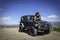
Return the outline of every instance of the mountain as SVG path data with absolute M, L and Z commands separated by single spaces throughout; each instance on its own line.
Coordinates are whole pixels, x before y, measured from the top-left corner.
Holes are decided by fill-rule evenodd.
M 60 22 L 51 22 L 52 26 L 56 27 L 60 27 Z
M 60 27 L 60 22 L 50 22 L 52 25 L 52 27 Z M 16 25 L 0 25 L 0 27 L 19 27 L 19 24 L 14 24 Z
M 15 25 L 0 25 L 0 27 L 5 27 L 10 28 L 19 27 L 19 25 L 17 24 Z

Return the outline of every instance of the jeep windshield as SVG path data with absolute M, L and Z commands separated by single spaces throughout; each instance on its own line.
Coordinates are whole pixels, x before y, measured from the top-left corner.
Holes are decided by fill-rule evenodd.
M 28 20 L 33 20 L 33 17 L 35 16 L 28 16 Z

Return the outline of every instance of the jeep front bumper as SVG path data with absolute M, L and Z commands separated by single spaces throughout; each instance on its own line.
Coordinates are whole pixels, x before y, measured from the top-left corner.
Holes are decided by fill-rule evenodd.
M 38 28 L 38 30 L 48 30 L 50 28 L 48 27 L 42 27 Z

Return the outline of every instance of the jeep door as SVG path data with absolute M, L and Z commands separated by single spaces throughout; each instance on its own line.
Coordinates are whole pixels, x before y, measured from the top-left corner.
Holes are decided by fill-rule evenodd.
M 22 23 L 23 21 L 25 27 L 26 26 L 28 25 L 28 20 L 26 15 L 25 17 L 24 15 Z

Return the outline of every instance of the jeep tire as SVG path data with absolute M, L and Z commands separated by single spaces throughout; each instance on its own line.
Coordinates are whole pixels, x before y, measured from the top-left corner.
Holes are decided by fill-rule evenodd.
M 50 33 L 50 29 L 46 30 L 44 30 L 44 33 L 49 34 Z
M 19 32 L 23 32 L 23 26 L 21 24 L 19 27 Z
M 37 30 L 36 27 L 35 29 L 33 25 L 29 30 L 29 34 L 33 36 L 37 35 Z

